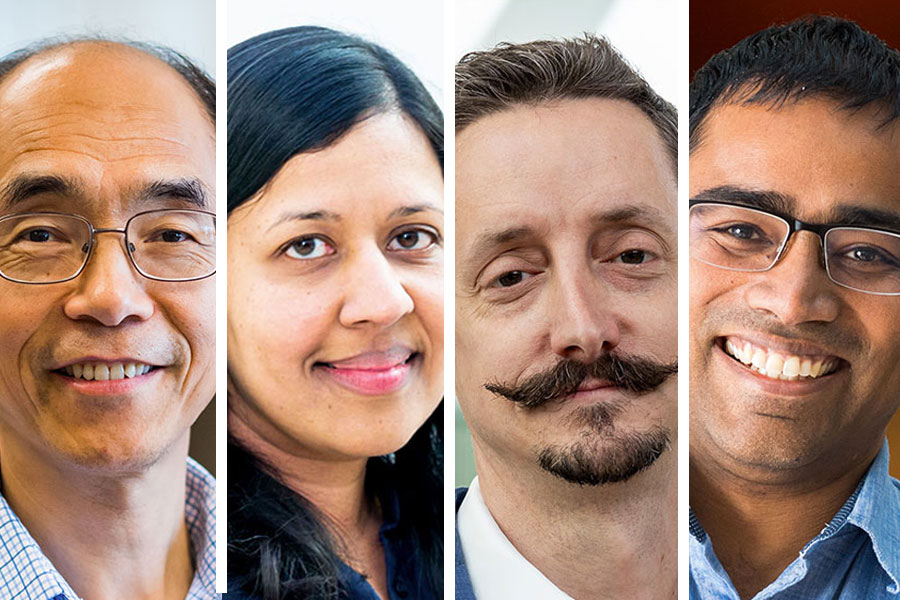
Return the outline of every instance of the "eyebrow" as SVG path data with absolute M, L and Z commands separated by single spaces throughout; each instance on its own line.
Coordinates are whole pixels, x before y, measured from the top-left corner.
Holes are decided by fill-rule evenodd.
M 42 195 L 52 195 L 73 198 L 83 198 L 87 196 L 84 185 L 77 179 L 53 174 L 45 175 L 36 175 L 25 174 L 15 176 L 0 192 L 0 206 L 4 210 L 9 210 L 34 197 Z M 124 196 L 136 199 L 141 202 L 149 202 L 169 198 L 185 201 L 200 208 L 209 208 L 209 200 L 205 187 L 199 179 L 187 177 L 171 180 L 158 180 L 139 186 L 133 191 L 126 191 Z
M 690 199 L 696 201 L 720 201 L 755 208 L 787 218 L 794 219 L 797 202 L 793 197 L 769 190 L 758 191 L 732 186 L 722 186 L 705 190 Z M 900 232 L 900 214 L 886 210 L 849 205 L 840 205 L 834 208 L 828 224 L 865 227 L 881 228 Z
M 285 223 L 299 221 L 341 221 L 341 215 L 327 210 L 322 209 L 316 210 L 300 212 L 287 212 L 280 214 L 276 220 L 268 227 L 267 232 Z
M 342 220 L 342 216 L 337 213 L 323 209 L 300 212 L 289 212 L 281 214 L 276 220 L 267 230 L 271 230 L 280 225 L 286 222 L 301 221 L 333 221 L 338 222 Z M 394 210 L 390 213 L 389 218 L 394 218 L 403 217 L 429 211 L 437 212 L 443 215 L 443 210 L 432 204 L 421 204 L 417 205 L 403 206 Z
M 8 210 L 35 196 L 49 194 L 63 196 L 83 196 L 83 187 L 79 181 L 70 178 L 57 175 L 18 175 L 5 185 L 0 193 L 0 204 L 3 210 Z
M 532 238 L 537 235 L 537 230 L 528 226 L 515 226 L 495 231 L 484 232 L 478 236 L 472 246 L 471 261 L 478 263 L 494 248 L 512 243 L 519 240 Z M 631 205 L 598 212 L 591 216 L 591 221 L 601 224 L 616 224 L 646 220 L 650 220 L 672 232 L 672 227 L 666 225 L 661 213 L 655 209 L 647 207 Z
M 896 232 L 900 232 L 900 214 L 879 209 L 868 208 L 856 206 L 842 206 L 835 208 L 835 222 L 842 225 L 881 228 L 892 230 Z
M 780 215 L 793 215 L 797 202 L 793 197 L 770 190 L 755 190 L 733 186 L 718 186 L 707 190 L 703 190 L 691 199 L 693 201 L 722 202 L 745 206 Z
M 442 215 L 444 214 L 442 209 L 435 205 L 428 203 L 421 204 L 405 206 L 397 208 L 390 213 L 389 218 L 395 218 L 408 216 L 424 212 L 436 212 Z
M 170 198 L 184 201 L 203 209 L 209 208 L 209 200 L 203 184 L 198 178 L 181 178 L 173 180 L 158 180 L 141 187 L 135 195 L 140 201 L 144 202 Z

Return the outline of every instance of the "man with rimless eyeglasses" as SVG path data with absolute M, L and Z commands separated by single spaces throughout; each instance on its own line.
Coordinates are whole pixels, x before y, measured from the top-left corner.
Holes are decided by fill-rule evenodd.
M 211 80 L 182 56 L 163 48 L 85 40 L 37 46 L 0 60 L 0 482 L 0 597 L 51 600 L 144 598 L 195 599 L 214 597 L 214 481 L 198 464 L 186 460 L 190 426 L 214 394 L 215 150 L 215 88 Z
M 879 599 L 900 597 L 900 484 L 889 476 L 885 429 L 900 402 L 900 54 L 851 22 L 830 18 L 813 18 L 761 31 L 711 59 L 691 83 L 690 227 L 691 277 L 690 590 L 692 599 Z

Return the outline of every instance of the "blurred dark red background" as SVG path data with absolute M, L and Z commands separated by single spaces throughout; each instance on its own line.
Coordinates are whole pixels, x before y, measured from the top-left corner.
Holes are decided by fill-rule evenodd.
M 900 0 L 760 0 L 752 1 L 730 0 L 690 0 L 689 6 L 690 16 L 690 65 L 691 75 L 714 54 L 733 45 L 748 35 L 774 24 L 783 23 L 809 14 L 825 14 L 854 20 L 862 27 L 874 33 L 895 48 L 900 48 Z

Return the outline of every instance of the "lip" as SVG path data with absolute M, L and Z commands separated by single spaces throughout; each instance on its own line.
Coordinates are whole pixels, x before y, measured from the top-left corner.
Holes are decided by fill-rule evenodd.
M 421 355 L 410 350 L 398 354 L 371 352 L 339 361 L 324 363 L 317 363 L 314 367 L 315 371 L 342 387 L 360 395 L 379 396 L 391 394 L 401 389 L 409 381 L 413 368 L 418 366 Z
M 154 381 L 163 369 L 155 368 L 146 374 L 124 379 L 99 381 L 69 377 L 56 372 L 51 372 L 51 376 L 56 378 L 67 388 L 79 394 L 93 396 L 126 395 L 133 392 L 141 386 Z M 94 362 L 103 362 L 99 359 Z
M 814 395 L 834 385 L 838 378 L 845 377 L 848 370 L 843 362 L 833 373 L 812 379 L 803 378 L 795 380 L 782 380 L 772 379 L 757 373 L 748 368 L 725 352 L 719 343 L 714 343 L 714 357 L 728 373 L 733 374 L 741 381 L 752 386 L 758 391 L 768 395 L 775 396 L 798 398 Z

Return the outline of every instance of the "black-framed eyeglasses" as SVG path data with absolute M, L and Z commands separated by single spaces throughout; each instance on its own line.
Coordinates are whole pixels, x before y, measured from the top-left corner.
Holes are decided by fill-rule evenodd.
M 836 284 L 862 292 L 880 295 L 900 295 L 900 234 L 875 228 L 848 226 L 844 224 L 813 224 L 762 210 L 723 202 L 692 200 L 690 206 L 690 250 L 692 259 L 717 267 L 735 271 L 760 272 L 772 269 L 785 252 L 792 234 L 799 231 L 811 231 L 821 239 L 824 257 L 824 264 L 828 277 Z
M 191 209 L 160 209 L 137 213 L 128 220 L 123 228 L 95 228 L 88 219 L 76 214 L 49 212 L 20 213 L 0 217 L 0 277 L 13 282 L 29 284 L 48 284 L 69 281 L 82 273 L 95 247 L 97 234 L 114 233 L 123 234 L 126 253 L 137 272 L 149 279 L 160 281 L 191 281 L 206 278 L 215 273 L 215 248 L 216 230 L 215 213 Z

